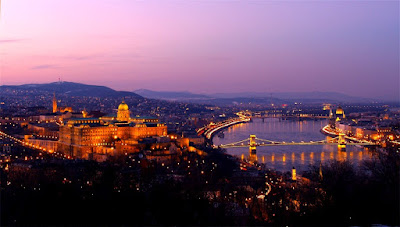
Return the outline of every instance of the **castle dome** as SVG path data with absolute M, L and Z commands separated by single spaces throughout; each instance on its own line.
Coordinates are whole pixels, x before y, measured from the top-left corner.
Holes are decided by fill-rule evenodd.
M 120 110 L 124 111 L 129 110 L 129 108 L 127 104 L 123 101 L 122 102 L 118 107 L 119 112 Z

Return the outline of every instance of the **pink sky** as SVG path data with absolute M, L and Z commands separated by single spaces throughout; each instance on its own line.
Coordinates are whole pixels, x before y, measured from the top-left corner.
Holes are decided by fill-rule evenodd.
M 192 1 L 78 0 L 2 0 L 0 28 L 0 84 L 40 83 L 57 81 L 59 76 L 65 81 L 104 85 L 120 90 L 133 90 L 143 88 L 155 90 L 186 90 L 194 92 L 239 92 L 252 91 L 267 92 L 290 91 L 336 91 L 358 96 L 399 98 L 399 1 L 222 1 L 218 0 Z

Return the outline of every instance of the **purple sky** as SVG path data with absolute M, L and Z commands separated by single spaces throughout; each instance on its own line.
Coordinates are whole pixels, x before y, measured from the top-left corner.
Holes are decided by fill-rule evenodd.
M 80 0 L 2 0 L 0 28 L 0 84 L 40 83 L 57 81 L 59 76 L 65 81 L 104 85 L 120 90 L 133 90 L 143 88 L 155 90 L 172 90 L 210 93 L 217 92 L 238 92 L 255 91 L 259 92 L 300 91 L 336 91 L 358 96 L 399 99 L 399 1 L 232 1 L 214 0 L 192 1 Z

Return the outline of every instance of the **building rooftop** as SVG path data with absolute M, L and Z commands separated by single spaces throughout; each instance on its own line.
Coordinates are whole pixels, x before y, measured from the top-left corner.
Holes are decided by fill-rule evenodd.
M 110 113 L 112 114 L 107 114 L 101 117 L 111 117 L 109 118 L 115 117 L 116 119 L 117 115 L 118 114 L 116 114 Z
M 136 116 L 132 118 L 137 119 L 159 119 L 157 117 L 151 116 L 138 116 L 140 117 Z
M 147 127 L 157 127 L 158 123 L 146 123 L 148 122 L 144 123 Z
M 101 119 L 97 118 L 72 118 L 67 121 L 91 121 L 95 120 L 99 121 Z
M 57 116 L 60 114 L 56 113 L 46 113 L 44 114 L 40 114 L 40 116 Z
M 57 128 L 60 126 L 54 122 L 50 122 L 46 123 L 44 122 L 38 123 L 34 122 L 30 122 L 29 124 L 35 126 L 41 127 L 52 128 Z

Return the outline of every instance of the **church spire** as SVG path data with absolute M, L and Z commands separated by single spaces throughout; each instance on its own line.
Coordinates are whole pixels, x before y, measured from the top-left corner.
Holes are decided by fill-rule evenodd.
M 54 93 L 53 100 L 53 113 L 56 113 L 57 111 L 57 100 L 55 95 L 55 91 Z

